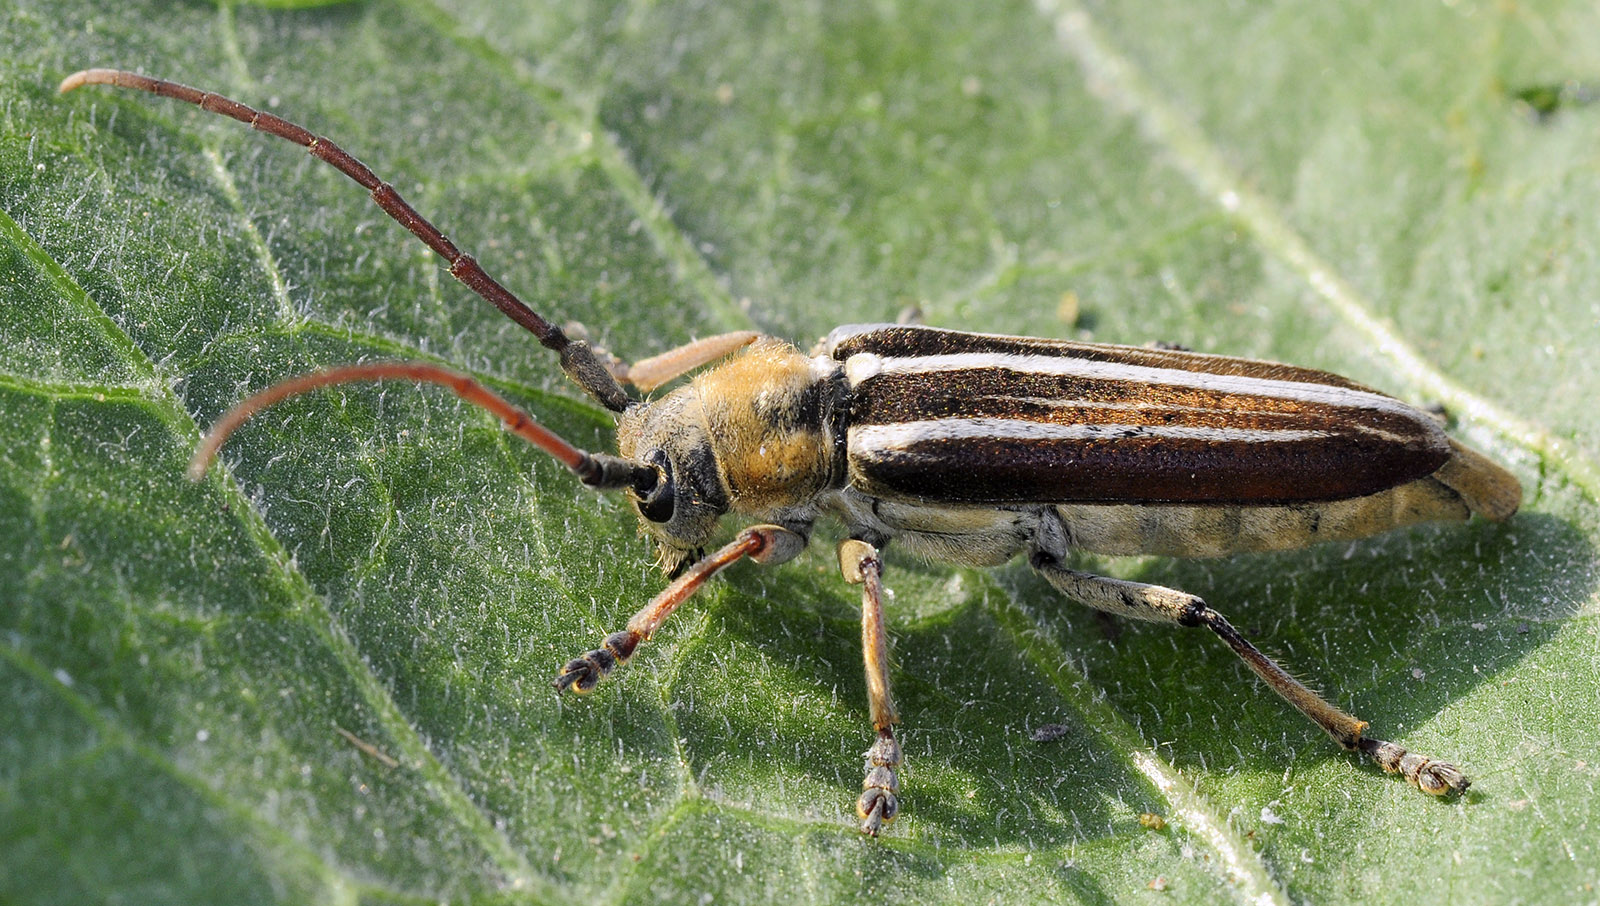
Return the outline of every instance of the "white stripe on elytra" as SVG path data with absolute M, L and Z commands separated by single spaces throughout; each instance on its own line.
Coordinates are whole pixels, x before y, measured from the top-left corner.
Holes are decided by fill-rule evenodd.
M 1062 356 L 1026 355 L 1003 353 L 969 353 L 908 357 L 861 353 L 848 358 L 843 369 L 852 389 L 874 376 L 897 374 L 926 374 L 969 370 L 996 369 L 1017 373 L 1121 381 L 1144 385 L 1188 387 L 1209 391 L 1290 400 L 1339 407 L 1356 407 L 1416 418 L 1415 408 L 1382 394 L 1322 384 L 1245 376 L 1216 374 Z
M 850 427 L 849 443 L 853 453 L 900 450 L 922 442 L 987 438 L 1037 440 L 1075 440 L 1128 437 L 1192 440 L 1220 443 L 1272 443 L 1315 439 L 1328 436 L 1326 432 L 1292 429 L 1279 430 L 1160 425 L 1098 425 L 1045 423 L 1027 420 L 996 418 L 948 418 L 890 424 Z
M 1008 398 L 1013 401 L 1037 406 L 1043 409 L 1127 411 L 1150 412 L 1157 408 L 1139 400 L 1119 401 L 1094 401 L 1082 399 L 1035 397 L 1019 397 Z M 1361 433 L 1373 438 L 1399 444 L 1409 443 L 1413 440 L 1413 436 L 1382 429 L 1372 425 L 1354 426 L 1345 425 L 1345 432 L 1324 432 L 1326 437 L 1336 433 Z M 1159 411 L 1175 415 L 1189 413 L 1216 414 L 1215 407 L 1181 405 L 1165 403 L 1158 407 Z M 1123 423 L 1111 422 L 1098 423 L 1108 427 L 1114 427 Z M 1020 420 L 1028 420 L 1024 415 Z M 1283 413 L 1265 413 L 1270 415 Z

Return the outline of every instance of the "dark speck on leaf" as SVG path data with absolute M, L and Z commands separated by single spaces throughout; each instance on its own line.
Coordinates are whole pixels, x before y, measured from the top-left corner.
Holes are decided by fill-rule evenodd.
M 1525 86 L 1508 92 L 1518 106 L 1524 108 L 1530 117 L 1540 122 L 1546 122 L 1564 109 L 1585 106 L 1594 102 L 1598 96 L 1592 84 L 1573 80 L 1568 81 Z
M 1042 743 L 1054 742 L 1070 734 L 1070 728 L 1064 724 L 1046 724 L 1038 727 L 1031 734 L 1032 741 Z

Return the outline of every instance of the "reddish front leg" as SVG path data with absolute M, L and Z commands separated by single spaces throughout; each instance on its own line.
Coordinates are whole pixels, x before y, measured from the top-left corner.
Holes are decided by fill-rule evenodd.
M 558 693 L 570 688 L 576 693 L 587 693 L 618 665 L 627 661 L 641 642 L 649 639 L 678 607 L 720 571 L 746 557 L 761 563 L 780 563 L 795 556 L 806 544 L 802 536 L 776 525 L 764 524 L 746 528 L 731 542 L 690 568 L 630 619 L 626 629 L 607 636 L 600 647 L 569 662 L 553 682 Z

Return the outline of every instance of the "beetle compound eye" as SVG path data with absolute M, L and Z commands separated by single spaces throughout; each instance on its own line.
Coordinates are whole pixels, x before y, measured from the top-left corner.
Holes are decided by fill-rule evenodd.
M 656 490 L 647 498 L 638 502 L 638 511 L 648 520 L 655 523 L 665 523 L 670 521 L 674 514 L 674 504 L 675 490 L 673 484 L 669 481 L 659 483 Z
M 665 523 L 670 521 L 674 515 L 675 501 L 675 486 L 671 462 L 663 450 L 656 450 L 650 454 L 647 461 L 660 470 L 661 478 L 649 492 L 637 504 L 638 510 L 645 519 L 655 523 Z

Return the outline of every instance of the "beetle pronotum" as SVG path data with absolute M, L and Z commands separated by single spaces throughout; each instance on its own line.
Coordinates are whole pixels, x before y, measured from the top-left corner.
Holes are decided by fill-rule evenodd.
M 989 566 L 1026 554 L 1031 565 L 1067 596 L 1105 613 L 1213 630 L 1271 688 L 1350 751 L 1360 752 L 1432 795 L 1461 792 L 1470 782 L 1458 767 L 1364 735 L 1367 724 L 1324 700 L 1263 654 L 1200 598 L 1177 590 L 1083 573 L 1063 566 L 1067 551 L 1205 557 L 1353 539 L 1427 521 L 1508 518 L 1520 505 L 1520 485 L 1506 470 L 1447 436 L 1430 414 L 1333 374 L 1286 365 L 1190 352 L 966 333 L 925 327 L 874 325 L 838 327 L 811 354 L 747 331 L 709 338 L 629 366 L 608 359 L 529 309 L 352 155 L 299 126 L 218 95 L 120 70 L 93 69 L 67 76 L 60 90 L 103 83 L 179 99 L 303 146 L 366 188 L 379 206 L 447 261 L 450 273 L 557 352 L 564 372 L 617 419 L 619 456 L 578 450 L 472 379 L 427 363 L 378 363 L 349 366 L 287 380 L 255 394 L 217 421 L 196 452 L 190 474 L 199 478 L 232 431 L 265 406 L 312 389 L 355 381 L 393 379 L 443 384 L 570 468 L 585 485 L 628 494 L 673 580 L 621 630 L 561 668 L 556 690 L 588 691 L 653 635 L 674 610 L 721 570 L 743 558 L 778 564 L 800 553 L 820 516 L 833 516 L 848 532 L 836 553 L 845 581 L 862 586 L 862 633 L 873 740 L 857 807 L 863 832 L 875 835 L 898 813 L 899 716 L 890 693 L 880 550 L 892 540 L 916 554 L 966 565 Z M 708 556 L 703 553 L 723 515 L 754 521 Z M 621 385 L 646 392 L 731 355 L 663 397 L 635 399 Z

